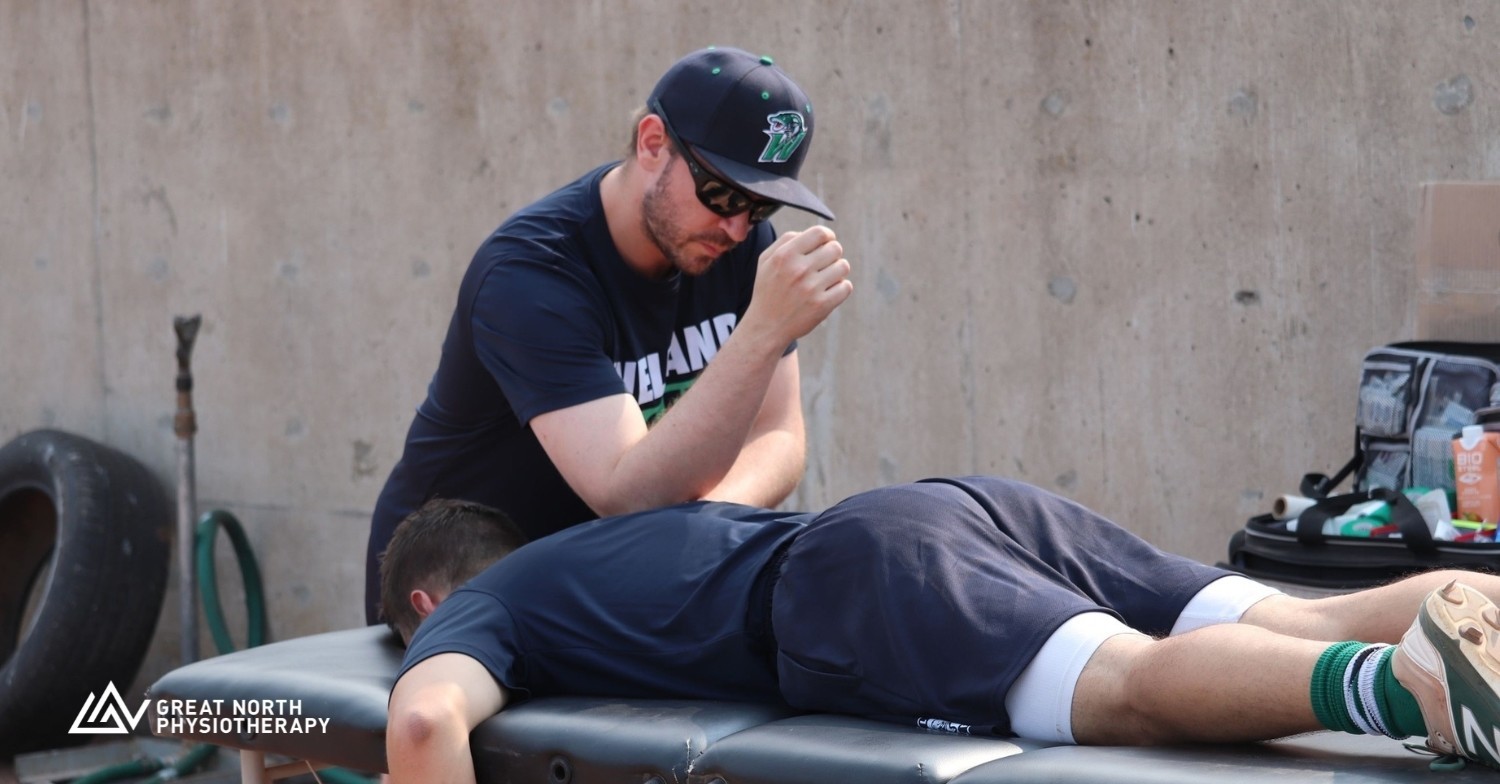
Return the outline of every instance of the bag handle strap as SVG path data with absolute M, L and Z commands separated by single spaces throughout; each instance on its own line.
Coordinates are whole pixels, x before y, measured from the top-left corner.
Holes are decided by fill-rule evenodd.
M 1321 544 L 1325 539 L 1323 528 L 1326 521 L 1347 511 L 1355 505 L 1373 500 L 1386 502 L 1391 507 L 1391 522 L 1397 526 L 1404 544 L 1412 551 L 1420 554 L 1429 555 L 1436 552 L 1436 544 L 1424 519 L 1412 501 L 1401 492 L 1384 488 L 1375 488 L 1369 491 L 1353 493 L 1321 499 L 1299 516 L 1296 533 L 1299 542 L 1305 545 Z
M 1356 426 L 1355 435 L 1355 445 L 1353 457 L 1332 477 L 1319 473 L 1306 473 L 1300 483 L 1300 490 L 1302 495 L 1309 498 L 1320 499 L 1326 498 L 1331 490 L 1336 487 L 1353 472 L 1359 469 L 1364 459 L 1364 452 L 1361 445 L 1362 441 L 1360 429 Z

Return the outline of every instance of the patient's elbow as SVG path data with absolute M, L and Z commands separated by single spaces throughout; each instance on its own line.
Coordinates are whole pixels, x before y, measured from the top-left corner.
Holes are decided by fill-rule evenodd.
M 412 706 L 399 714 L 391 717 L 391 726 L 395 735 L 404 745 L 418 747 L 429 743 L 439 735 L 443 720 L 440 713 Z
M 419 698 L 398 706 L 392 706 L 388 721 L 388 741 L 394 746 L 416 750 L 428 748 L 448 742 L 456 736 L 460 737 L 466 734 L 460 707 L 437 695 L 424 695 Z
M 451 690 L 424 691 L 392 704 L 388 714 L 387 737 L 387 759 L 391 784 L 473 784 L 475 779 L 461 700 L 455 700 Z

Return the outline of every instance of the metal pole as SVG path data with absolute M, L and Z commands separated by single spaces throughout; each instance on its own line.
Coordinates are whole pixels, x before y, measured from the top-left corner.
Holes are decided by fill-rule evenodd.
M 196 496 L 193 440 L 197 429 L 192 400 L 193 381 L 190 366 L 191 352 L 202 318 L 196 314 L 190 317 L 177 316 L 173 319 L 177 342 L 176 354 L 178 369 L 176 378 L 177 408 L 174 419 L 174 432 L 177 438 L 178 475 L 177 496 L 177 523 L 178 567 L 180 578 L 181 664 L 191 663 L 198 660 L 198 633 L 194 555 L 194 522 L 196 515 Z

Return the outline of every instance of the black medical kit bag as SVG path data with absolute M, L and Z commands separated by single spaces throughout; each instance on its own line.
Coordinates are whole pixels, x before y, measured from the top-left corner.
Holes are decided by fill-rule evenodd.
M 1353 457 L 1332 476 L 1307 473 L 1300 484 L 1301 495 L 1316 502 L 1299 516 L 1294 531 L 1270 513 L 1254 516 L 1230 539 L 1228 560 L 1220 565 L 1252 577 L 1331 589 L 1349 589 L 1381 584 L 1405 575 L 1436 568 L 1458 568 L 1500 572 L 1500 542 L 1435 540 L 1417 508 L 1402 490 L 1417 487 L 1453 490 L 1452 441 L 1463 427 L 1474 423 L 1477 410 L 1500 405 L 1500 344 L 1423 341 L 1395 343 L 1370 349 L 1362 360 Z M 1389 503 L 1390 524 L 1400 537 L 1325 535 L 1323 522 L 1369 500 Z M 1354 488 L 1342 494 L 1332 493 L 1349 476 Z

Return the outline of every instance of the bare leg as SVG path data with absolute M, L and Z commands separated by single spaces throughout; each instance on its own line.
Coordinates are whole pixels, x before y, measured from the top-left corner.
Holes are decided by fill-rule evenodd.
M 1425 573 L 1384 586 L 1348 594 L 1315 599 L 1273 595 L 1252 606 L 1237 624 L 1221 624 L 1159 641 L 1124 635 L 1109 639 L 1094 654 L 1080 676 L 1074 695 L 1072 719 L 1074 737 L 1081 743 L 1141 744 L 1171 742 L 1228 742 L 1266 739 L 1322 729 L 1311 706 L 1310 687 L 1313 665 L 1331 643 L 1348 640 L 1396 643 L 1408 629 L 1427 595 L 1457 578 L 1492 598 L 1500 598 L 1500 576 L 1450 570 Z
M 1241 619 L 1241 623 L 1257 626 L 1286 635 L 1330 642 L 1349 640 L 1396 643 L 1410 626 L 1427 594 L 1454 580 L 1470 585 L 1494 601 L 1500 601 L 1500 576 L 1464 571 L 1444 570 L 1421 574 L 1379 587 L 1346 594 L 1315 599 L 1303 599 L 1287 596 L 1272 596 L 1253 605 Z
M 1232 742 L 1268 739 L 1323 729 L 1314 714 L 1309 695 L 1314 664 L 1327 647 L 1325 643 L 1287 636 L 1244 624 L 1215 625 L 1161 641 L 1127 634 L 1110 638 L 1094 653 L 1080 676 L 1073 698 L 1072 734 L 1080 744 L 1146 744 L 1184 742 Z
M 1500 576 L 1446 570 L 1429 573 L 1358 593 L 1313 600 L 1271 596 L 1252 607 L 1239 624 L 1221 624 L 1161 640 L 1129 635 L 1112 636 L 1097 649 L 1079 676 L 1072 702 L 1072 733 L 1080 744 L 1143 744 L 1184 742 L 1232 742 L 1268 739 L 1323 729 L 1314 712 L 1310 697 L 1313 668 L 1330 643 L 1340 641 L 1399 642 L 1430 593 L 1457 579 L 1493 600 L 1500 591 Z M 1475 626 L 1500 628 L 1495 620 L 1475 621 Z M 1448 636 L 1477 642 L 1450 628 Z M 1411 688 L 1410 674 L 1402 680 Z M 1500 666 L 1485 664 L 1497 673 Z M 1434 720 L 1424 706 L 1427 721 Z

